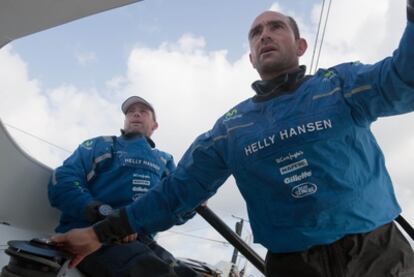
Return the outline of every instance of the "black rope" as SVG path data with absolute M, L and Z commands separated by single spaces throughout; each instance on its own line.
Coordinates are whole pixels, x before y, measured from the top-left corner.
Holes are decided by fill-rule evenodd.
M 414 229 L 402 215 L 399 215 L 395 220 L 405 231 L 414 241 Z

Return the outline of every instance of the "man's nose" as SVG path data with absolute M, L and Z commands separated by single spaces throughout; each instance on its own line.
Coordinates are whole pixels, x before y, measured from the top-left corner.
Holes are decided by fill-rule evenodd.
M 261 34 L 260 40 L 263 42 L 271 40 L 270 33 L 268 29 L 269 28 L 264 28 Z

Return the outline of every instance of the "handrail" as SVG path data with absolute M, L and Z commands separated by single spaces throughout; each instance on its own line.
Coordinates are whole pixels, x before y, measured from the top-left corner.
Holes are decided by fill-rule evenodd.
M 229 227 L 210 209 L 206 205 L 201 205 L 196 209 L 197 213 L 201 216 L 218 232 L 231 244 L 248 260 L 260 271 L 265 275 L 265 263 L 263 259 L 245 242 Z

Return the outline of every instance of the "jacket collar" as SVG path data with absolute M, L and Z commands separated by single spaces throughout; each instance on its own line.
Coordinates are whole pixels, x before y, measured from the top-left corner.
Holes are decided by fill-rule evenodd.
M 293 92 L 297 88 L 306 80 L 312 76 L 305 76 L 306 66 L 300 65 L 298 69 L 292 72 L 284 74 L 273 79 L 269 80 L 260 80 L 256 81 L 251 85 L 256 94 L 253 98 L 253 102 L 259 102 L 268 100 L 272 98 L 276 97 Z
M 121 137 L 122 137 L 126 140 L 131 140 L 135 138 L 145 137 L 145 138 L 151 147 L 151 148 L 155 148 L 156 145 L 155 144 L 153 140 L 149 137 L 145 136 L 141 133 L 137 132 L 131 133 L 126 133 L 122 128 L 121 131 Z

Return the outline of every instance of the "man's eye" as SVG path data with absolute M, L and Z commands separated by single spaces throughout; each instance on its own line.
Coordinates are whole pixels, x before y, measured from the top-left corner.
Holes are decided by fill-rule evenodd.
M 280 24 L 274 23 L 276 24 L 273 24 L 269 27 L 273 30 L 274 30 L 278 29 L 282 27 L 282 25 Z
M 253 38 L 259 35 L 260 31 L 257 29 L 253 29 L 255 30 L 252 30 L 250 34 L 250 38 Z

